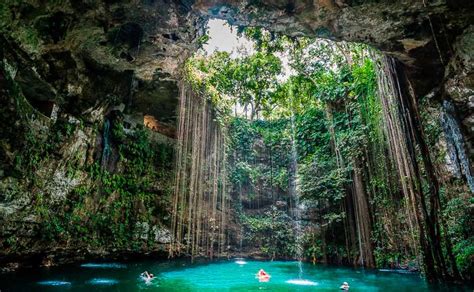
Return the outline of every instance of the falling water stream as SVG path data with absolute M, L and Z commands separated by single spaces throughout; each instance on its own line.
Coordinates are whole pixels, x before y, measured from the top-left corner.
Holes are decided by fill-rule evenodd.
M 298 262 L 298 279 L 293 279 L 286 282 L 299 285 L 306 285 L 311 286 L 316 284 L 311 281 L 303 279 L 303 241 L 302 218 L 302 213 L 305 208 L 304 203 L 300 202 L 299 182 L 298 173 L 298 156 L 296 142 L 296 136 L 295 115 L 292 109 L 290 121 L 291 123 L 291 152 L 290 169 L 291 173 L 290 178 L 290 186 L 289 190 L 291 199 L 295 202 L 291 211 L 295 226 L 295 237 L 296 249 L 295 256 Z M 290 90 L 290 94 L 292 95 L 292 90 Z
M 290 182 L 290 196 L 294 201 L 294 205 L 292 210 L 292 214 L 294 221 L 295 225 L 296 245 L 296 251 L 295 256 L 298 261 L 299 271 L 299 279 L 301 279 L 303 274 L 302 264 L 303 252 L 302 242 L 301 217 L 301 207 L 299 197 L 298 172 L 298 163 L 297 161 L 298 157 L 296 145 L 296 132 L 295 128 L 294 113 L 291 116 L 291 129 L 292 133 L 291 146 L 291 156 L 290 167 L 291 171 Z
M 443 103 L 443 109 L 441 118 L 441 122 L 446 137 L 448 152 L 453 168 L 455 174 L 459 177 L 463 174 L 471 191 L 474 192 L 474 179 L 470 171 L 470 164 L 464 146 L 464 139 L 458 122 L 455 116 L 455 112 L 454 105 L 450 101 L 446 100 Z

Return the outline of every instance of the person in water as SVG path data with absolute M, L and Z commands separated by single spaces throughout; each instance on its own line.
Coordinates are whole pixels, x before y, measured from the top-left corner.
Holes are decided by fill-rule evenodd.
M 260 269 L 257 274 L 257 277 L 268 277 L 269 275 L 262 269 Z
M 256 275 L 256 278 L 258 278 L 260 282 L 268 282 L 271 276 L 262 269 L 260 269 Z
M 155 276 L 147 271 L 144 272 L 140 275 L 147 281 L 149 281 L 153 279 L 154 277 Z
M 342 290 L 348 291 L 349 289 L 349 284 L 347 282 L 343 282 L 343 283 L 340 287 L 341 291 Z

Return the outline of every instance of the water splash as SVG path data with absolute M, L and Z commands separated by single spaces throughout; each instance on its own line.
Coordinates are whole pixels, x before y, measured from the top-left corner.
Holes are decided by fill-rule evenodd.
M 458 122 L 456 118 L 454 105 L 450 101 L 446 100 L 443 103 L 443 109 L 441 117 L 441 122 L 446 137 L 448 152 L 452 165 L 454 173 L 458 178 L 463 174 L 472 193 L 474 191 L 474 179 L 470 171 L 470 165 L 468 157 L 466 153 L 464 139 Z
M 318 284 L 319 283 L 315 282 L 309 280 L 297 279 L 293 279 L 291 280 L 287 280 L 286 283 L 290 284 L 306 286 L 317 286 Z
M 138 278 L 142 285 L 149 286 L 155 286 L 155 287 L 159 286 L 157 281 L 157 277 L 149 278 L 143 275 L 142 275 L 138 277 Z

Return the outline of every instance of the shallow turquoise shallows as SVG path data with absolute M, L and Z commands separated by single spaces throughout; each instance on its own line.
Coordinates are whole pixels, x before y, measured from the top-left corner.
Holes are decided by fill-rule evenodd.
M 45 269 L 24 270 L 13 274 L 6 274 L 0 275 L 0 291 L 139 291 L 143 290 L 158 291 L 311 291 L 339 291 L 340 285 L 344 282 L 348 282 L 352 291 L 472 291 L 472 287 L 452 286 L 445 285 L 439 286 L 432 286 L 426 283 L 418 274 L 398 272 L 385 270 L 365 270 L 317 265 L 303 264 L 303 274 L 300 276 L 298 262 L 271 261 L 255 261 L 243 259 L 233 259 L 233 260 L 192 264 L 188 261 L 181 260 L 165 261 L 149 261 L 122 263 L 105 263 L 91 262 L 73 266 Z M 259 269 L 263 269 L 272 276 L 268 282 L 260 282 L 255 276 Z M 147 283 L 139 275 L 146 270 L 156 275 L 155 279 Z

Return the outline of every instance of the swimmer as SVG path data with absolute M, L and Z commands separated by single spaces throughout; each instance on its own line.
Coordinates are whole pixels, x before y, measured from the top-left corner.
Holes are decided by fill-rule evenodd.
M 259 277 L 263 277 L 270 276 L 262 269 L 260 269 L 257 274 L 256 276 Z
M 155 276 L 147 271 L 146 271 L 142 273 L 141 276 L 145 281 L 151 281 L 154 277 Z
M 343 283 L 340 287 L 341 290 L 348 291 L 349 289 L 349 284 L 347 282 L 343 282 Z
M 258 278 L 260 282 L 268 282 L 271 276 L 262 269 L 260 269 L 256 275 L 256 278 Z

